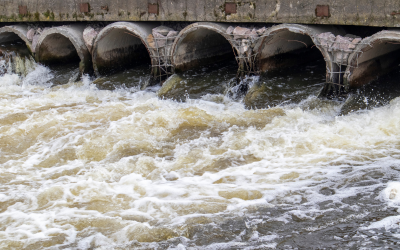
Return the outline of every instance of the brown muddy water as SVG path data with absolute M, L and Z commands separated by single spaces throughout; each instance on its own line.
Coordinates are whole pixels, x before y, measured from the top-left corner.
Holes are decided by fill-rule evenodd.
M 5 55 L 1 61 L 0 92 L 0 249 L 334 249 L 397 249 L 400 236 L 400 110 L 399 71 L 384 77 L 361 89 L 353 90 L 347 101 L 341 102 L 316 98 L 324 81 L 324 65 L 318 61 L 305 66 L 251 78 L 251 84 L 261 89 L 247 105 L 244 97 L 231 95 L 236 69 L 234 64 L 213 65 L 184 73 L 168 99 L 157 97 L 161 87 L 145 87 L 150 70 L 148 66 L 142 66 L 98 80 L 85 75 L 80 81 L 74 81 L 74 66 L 49 68 L 17 55 L 18 51 L 8 48 L 14 55 L 11 61 Z

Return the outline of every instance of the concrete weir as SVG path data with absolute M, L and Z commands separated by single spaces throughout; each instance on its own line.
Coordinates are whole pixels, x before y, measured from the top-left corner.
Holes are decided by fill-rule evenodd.
M 400 58 L 400 30 L 385 30 L 377 33 L 369 37 L 364 38 L 357 46 L 350 55 L 348 59 L 348 65 L 344 77 L 345 84 L 351 87 L 358 87 L 368 83 L 379 76 L 388 73 L 399 66 Z
M 1 28 L 0 29 L 0 43 L 4 43 L 16 41 L 21 40 L 27 45 L 28 49 L 32 52 L 34 52 L 34 47 L 33 49 L 32 44 L 29 40 L 27 36 L 28 30 L 29 30 L 28 25 L 24 24 L 19 24 L 17 25 L 6 26 Z
M 46 64 L 74 62 L 75 61 L 79 63 L 79 69 L 81 73 L 88 73 L 92 71 L 91 57 L 83 39 L 83 32 L 85 28 L 85 25 L 79 24 L 70 25 L 55 27 L 47 29 L 41 34 L 35 48 L 35 56 L 37 61 Z
M 236 49 L 234 44 L 231 43 L 231 37 L 226 32 L 229 26 L 228 24 L 204 22 L 205 23 L 194 23 L 181 30 L 171 48 L 172 62 L 177 72 L 187 70 L 199 66 L 208 64 L 214 62 L 222 61 L 234 57 L 233 49 Z
M 132 65 L 145 64 L 157 64 L 157 61 L 151 61 L 151 58 L 156 56 L 154 50 L 150 44 L 149 37 L 152 33 L 152 29 L 160 25 L 156 22 L 146 23 L 124 22 L 116 22 L 105 27 L 100 31 L 93 44 L 92 54 L 93 66 L 95 74 L 98 76 L 106 74 L 131 67 Z
M 296 24 L 281 24 L 273 26 L 269 24 L 260 24 L 208 22 L 182 23 L 164 23 L 156 21 L 147 22 L 115 22 L 104 27 L 104 23 L 86 24 L 79 23 L 50 27 L 44 24 L 15 24 L 0 28 L 0 43 L 23 40 L 37 61 L 48 65 L 58 63 L 75 62 L 79 65 L 80 73 L 93 73 L 97 76 L 108 75 L 141 64 L 151 65 L 152 75 L 149 84 L 161 83 L 171 75 L 197 67 L 235 58 L 238 63 L 237 83 L 247 85 L 243 80 L 248 76 L 303 64 L 321 57 L 326 67 L 326 85 L 320 96 L 340 96 L 347 93 L 348 87 L 356 87 L 366 84 L 378 76 L 387 73 L 396 67 L 400 58 L 400 30 L 390 30 L 382 31 L 363 39 L 345 32 L 344 26 Z

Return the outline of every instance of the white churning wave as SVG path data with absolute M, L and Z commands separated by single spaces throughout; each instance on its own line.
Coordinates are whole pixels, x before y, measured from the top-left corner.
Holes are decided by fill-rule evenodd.
M 25 78 L 9 72 L 0 77 L 0 248 L 41 248 L 56 249 L 62 247 L 82 249 L 116 246 L 134 246 L 142 243 L 154 248 L 158 243 L 179 238 L 173 249 L 183 249 L 199 246 L 202 240 L 195 240 L 198 227 L 204 225 L 204 230 L 211 230 L 209 226 L 220 227 L 227 218 L 242 218 L 263 208 L 288 207 L 278 216 L 265 214 L 264 220 L 247 220 L 244 232 L 225 236 L 227 241 L 221 241 L 216 234 L 203 243 L 210 249 L 223 249 L 240 248 L 252 241 L 266 248 L 275 248 L 281 236 L 277 233 L 264 234 L 255 229 L 266 221 L 288 224 L 294 219 L 301 221 L 315 221 L 321 216 L 344 208 L 321 208 L 321 202 L 337 202 L 357 211 L 357 204 L 345 204 L 344 200 L 360 193 L 369 195 L 377 189 L 384 190 L 380 197 L 383 207 L 390 202 L 399 202 L 400 189 L 398 183 L 377 182 L 367 186 L 349 185 L 367 180 L 365 174 L 372 171 L 390 172 L 392 166 L 399 165 L 400 149 L 400 99 L 395 99 L 387 106 L 344 116 L 336 116 L 341 104 L 323 101 L 311 96 L 300 104 L 257 110 L 246 110 L 243 104 L 218 95 L 206 96 L 202 99 L 183 102 L 159 99 L 154 92 L 128 89 L 98 90 L 87 76 L 80 82 L 51 87 L 52 72 L 44 66 L 36 66 Z M 327 226 L 329 222 L 308 228 L 308 233 Z M 324 194 L 324 190 L 331 190 L 331 195 Z M 361 210 L 357 216 L 364 216 Z

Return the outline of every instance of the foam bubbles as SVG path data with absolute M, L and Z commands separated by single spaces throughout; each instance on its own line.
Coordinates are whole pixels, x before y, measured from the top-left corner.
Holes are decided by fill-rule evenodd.
M 84 249 L 110 246 L 123 248 L 153 247 L 183 249 L 191 247 L 221 249 L 256 247 L 274 248 L 287 238 L 304 235 L 367 217 L 372 210 L 385 205 L 398 206 L 400 199 L 400 184 L 396 182 L 385 183 L 397 174 L 392 168 L 398 162 L 400 136 L 398 128 L 400 113 L 400 99 L 393 100 L 390 105 L 363 112 L 336 117 L 341 104 L 319 101 L 313 96 L 299 104 L 256 110 L 245 109 L 243 104 L 221 95 L 207 95 L 200 99 L 188 99 L 183 102 L 157 98 L 155 91 L 121 88 L 114 90 L 100 90 L 87 75 L 80 81 L 52 87 L 52 72 L 42 66 L 38 66 L 24 78 L 13 74 L 5 74 L 0 82 L 2 93 L 0 120 L 1 167 L 0 172 L 0 225 L 8 225 L 0 230 L 0 246 L 4 248 L 15 246 L 62 247 Z M 381 200 L 378 206 L 376 197 L 381 192 Z M 397 223 L 394 217 L 389 226 Z

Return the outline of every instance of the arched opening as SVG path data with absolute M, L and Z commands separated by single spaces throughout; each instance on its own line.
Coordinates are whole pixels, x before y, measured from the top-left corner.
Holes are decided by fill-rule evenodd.
M 0 71 L 1 74 L 8 73 L 16 73 L 22 75 L 26 75 L 31 71 L 34 64 L 34 60 L 32 57 L 32 53 L 31 44 L 26 35 L 28 29 L 28 25 L 15 25 L 13 26 L 7 26 L 0 28 L 0 59 L 5 61 L 1 64 Z
M 355 49 L 353 53 L 349 56 L 349 66 L 347 67 L 344 79 L 350 88 L 350 97 L 341 110 L 341 115 L 360 110 L 370 109 L 384 105 L 389 104 L 391 100 L 400 96 L 400 86 L 397 81 L 400 77 L 400 70 L 399 66 L 400 58 L 400 32 L 392 31 L 383 31 L 362 40 Z
M 41 42 L 36 49 L 36 57 L 39 62 L 45 65 L 52 71 L 53 75 L 53 79 L 51 80 L 54 86 L 59 85 L 66 84 L 70 82 L 74 82 L 78 80 L 80 76 L 84 71 L 80 65 L 81 59 L 74 45 L 70 39 L 61 34 L 57 33 L 53 33 L 46 36 Z
M 38 56 L 38 60 L 42 63 L 46 65 L 67 64 L 79 64 L 80 58 L 76 49 L 74 45 L 70 40 L 70 39 L 61 34 L 57 33 L 47 35 L 43 40 L 37 49 Z
M 177 45 L 173 54 L 173 60 L 176 72 L 180 72 L 202 66 L 225 61 L 234 61 L 235 59 L 233 49 L 227 38 L 214 30 L 199 27 L 201 28 L 190 30 L 186 33 L 182 35 L 181 39 Z
M 284 29 L 271 34 L 263 40 L 259 50 L 259 58 L 260 62 L 259 67 L 262 72 L 278 70 L 300 65 L 323 58 L 321 53 L 309 35 L 299 33 L 295 33 L 286 29 Z
M 53 72 L 54 77 L 52 81 L 54 85 L 64 84 L 78 80 L 83 73 L 92 73 L 92 67 L 91 58 L 83 39 L 83 31 L 85 26 L 81 24 L 72 24 L 74 25 L 69 25 L 51 28 L 44 31 L 39 38 L 35 50 L 36 54 L 35 56 L 37 61 L 49 67 Z
M 261 76 L 258 83 L 253 85 L 249 90 L 245 98 L 245 103 L 247 107 L 254 108 L 264 108 L 279 105 L 283 103 L 298 103 L 305 99 L 312 94 L 317 95 L 326 81 L 326 73 L 327 65 L 324 59 L 324 56 L 318 45 L 314 43 L 313 37 L 305 32 L 307 29 L 301 30 L 297 28 L 292 30 L 285 27 L 270 31 L 260 42 L 256 50 L 258 54 L 259 69 L 261 73 Z
M 21 56 L 25 56 L 26 57 L 30 55 L 31 54 L 30 49 L 30 48 L 26 43 L 20 36 L 13 32 L 1 32 L 0 35 L 0 44 L 1 48 L 0 49 L 2 53 L 2 54 L 7 53 L 13 52 Z
M 180 32 L 173 45 L 171 53 L 172 57 L 172 63 L 178 76 L 163 84 L 163 91 L 164 87 L 169 91 L 162 94 L 163 97 L 184 100 L 188 97 L 196 99 L 208 94 L 221 94 L 225 92 L 231 81 L 235 79 L 238 67 L 235 57 L 234 50 L 225 32 L 229 25 L 210 23 L 196 23 L 188 26 Z
M 13 45 L 17 47 L 19 47 L 23 50 L 27 49 L 29 53 L 33 52 L 32 45 L 30 41 L 28 40 L 27 35 L 28 29 L 28 25 L 24 24 L 19 24 L 17 25 L 6 26 L 1 28 L 0 29 L 0 45 L 1 43 L 3 48 L 7 46 L 8 45 Z
M 349 58 L 351 66 L 346 70 L 347 80 L 350 87 L 359 87 L 368 83 L 380 76 L 388 73 L 398 68 L 400 60 L 400 39 L 396 39 L 384 37 L 379 38 L 378 34 L 372 39 L 364 39 Z
M 136 66 L 143 65 L 148 69 L 151 64 L 150 56 L 145 44 L 139 36 L 128 29 L 120 28 L 113 28 L 101 34 L 101 37 L 95 43 L 93 53 L 93 58 L 96 74 L 103 75 L 107 75 L 123 71 L 132 68 Z

